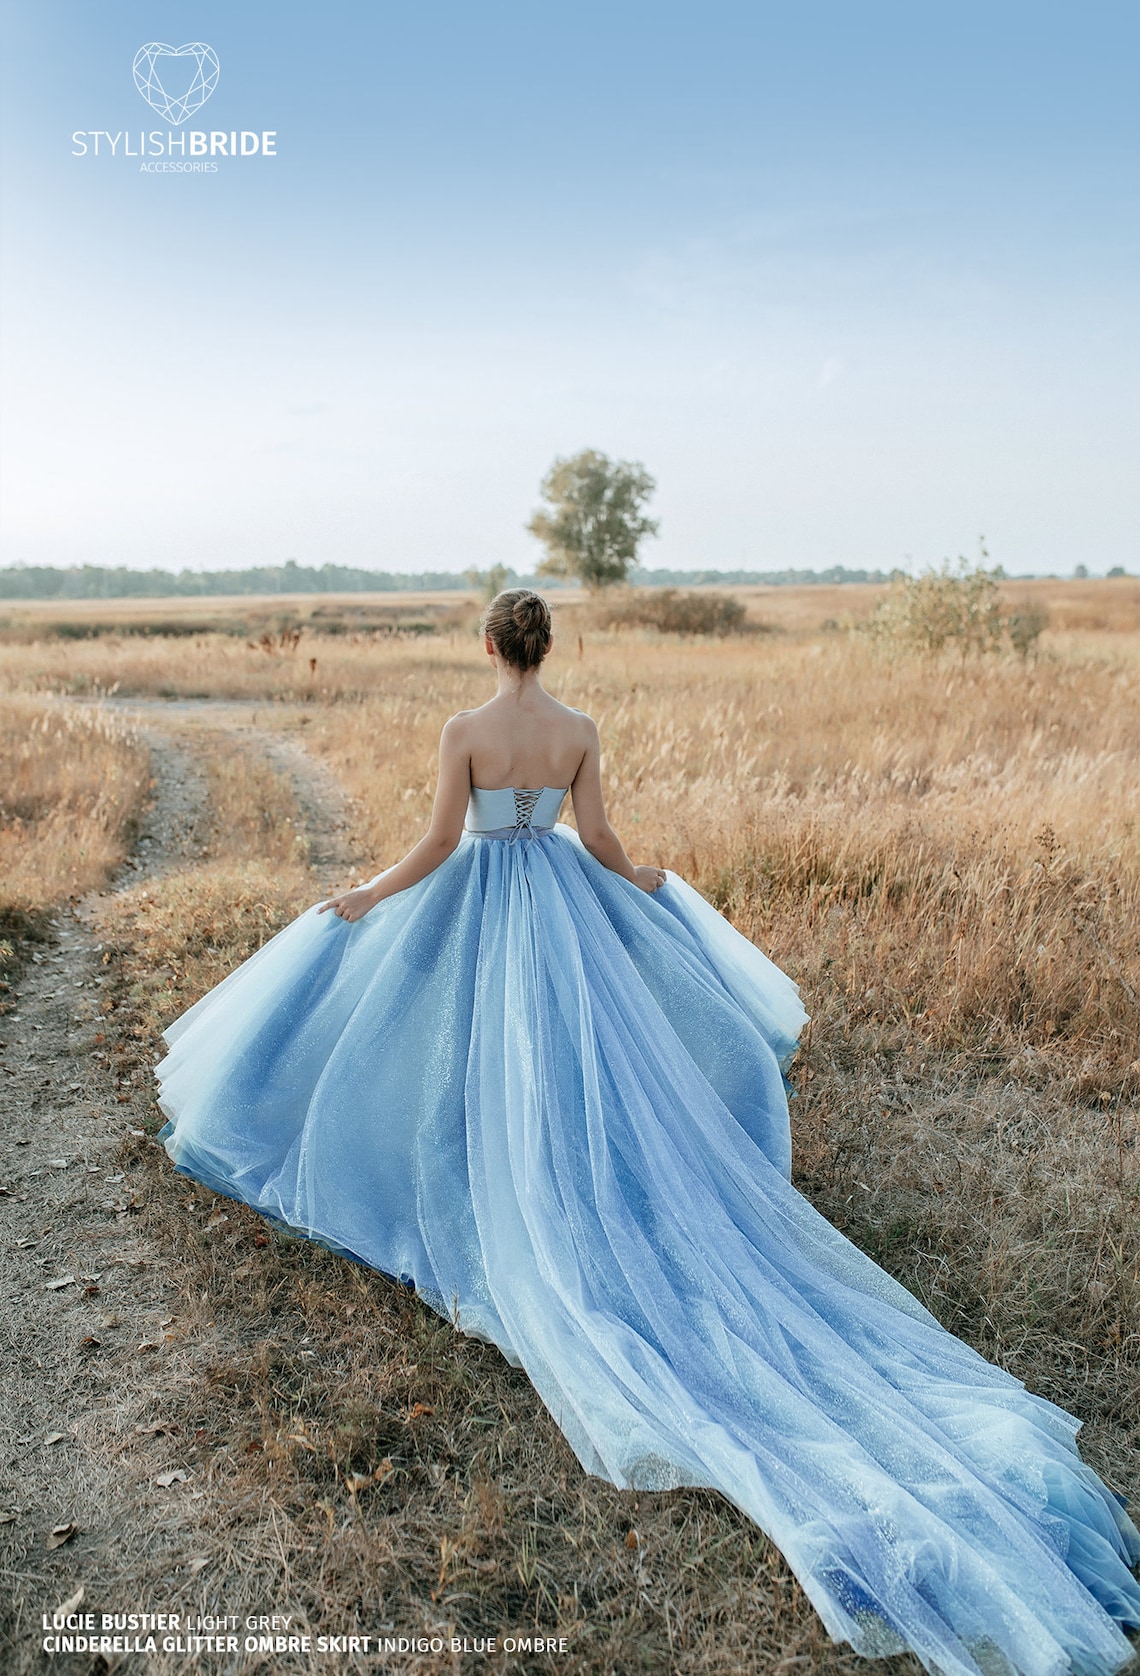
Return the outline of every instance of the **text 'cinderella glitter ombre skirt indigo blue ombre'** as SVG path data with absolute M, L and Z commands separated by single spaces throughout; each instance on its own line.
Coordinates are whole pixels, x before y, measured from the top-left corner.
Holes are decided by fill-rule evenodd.
M 1124 1666 L 1133 1651 L 1119 1625 L 1140 1625 L 1139 1538 L 1120 1501 L 1076 1454 L 1078 1421 L 969 1349 L 791 1188 L 788 1113 L 782 1073 L 806 1019 L 793 983 L 676 875 L 651 896 L 599 865 L 566 825 L 505 838 L 468 833 L 438 870 L 352 924 L 311 907 L 170 1026 L 159 1072 L 165 1143 L 179 1170 L 416 1288 L 428 1304 L 524 1367 L 585 1468 L 623 1487 L 713 1486 L 748 1513 L 781 1548 L 832 1636 L 871 1656 L 911 1648 L 931 1671 L 951 1676 L 1100 1676 Z

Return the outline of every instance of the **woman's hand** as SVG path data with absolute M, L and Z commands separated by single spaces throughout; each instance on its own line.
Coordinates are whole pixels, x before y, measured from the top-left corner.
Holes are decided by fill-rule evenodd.
M 348 921 L 357 921 L 373 908 L 379 899 L 369 887 L 358 887 L 353 890 L 335 897 L 319 906 L 318 912 L 323 913 L 331 909 L 339 917 Z
M 639 888 L 649 893 L 653 893 L 661 886 L 666 883 L 667 875 L 664 869 L 647 866 L 637 866 L 634 870 L 634 881 Z

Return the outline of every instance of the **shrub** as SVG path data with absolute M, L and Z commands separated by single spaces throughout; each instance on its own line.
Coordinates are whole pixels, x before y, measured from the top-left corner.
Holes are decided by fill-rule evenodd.
M 877 640 L 932 653 L 955 649 L 961 657 L 997 650 L 1006 642 L 1025 659 L 1049 621 L 1046 609 L 1032 602 L 1006 616 L 1000 609 L 999 585 L 1003 574 L 1000 568 L 970 567 L 960 558 L 954 568 L 946 561 L 937 569 L 929 569 L 917 578 L 897 574 L 874 613 L 860 628 Z
M 746 613 L 744 604 L 734 596 L 715 593 L 682 592 L 674 588 L 656 589 L 634 589 L 619 598 L 602 602 L 597 609 L 596 619 L 601 626 L 646 627 L 669 633 L 725 635 L 743 630 Z
M 1006 627 L 1012 647 L 1023 658 L 1036 649 L 1036 642 L 1050 621 L 1048 610 L 1039 603 L 1028 601 L 1006 618 Z

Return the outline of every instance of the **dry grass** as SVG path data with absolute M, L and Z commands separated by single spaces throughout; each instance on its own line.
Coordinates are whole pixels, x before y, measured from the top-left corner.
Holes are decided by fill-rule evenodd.
M 90 889 L 111 871 L 129 851 L 134 822 L 146 790 L 146 754 L 125 722 L 104 710 L 55 702 L 48 698 L 10 692 L 0 694 L 0 913 L 35 911 Z
M 28 644 L 47 639 L 77 641 L 109 635 L 131 639 L 150 635 L 183 638 L 217 633 L 258 642 L 263 633 L 276 635 L 299 626 L 317 633 L 376 632 L 431 633 L 474 618 L 478 610 L 475 594 L 458 591 L 408 592 L 313 595 L 220 596 L 30 601 L 0 601 L 0 642 Z
M 59 638 L 70 641 L 107 636 L 133 639 L 149 634 L 189 637 L 251 637 L 256 644 L 262 634 L 300 627 L 306 637 L 357 632 L 465 633 L 473 627 L 480 605 L 475 592 L 415 592 L 110 600 L 0 601 L 0 644 L 27 645 Z M 1014 610 L 1030 604 L 1045 608 L 1056 630 L 1132 634 L 1140 630 L 1140 578 L 1126 577 L 1107 580 L 1011 579 L 1000 587 L 1002 609 Z M 696 591 L 725 594 L 744 602 L 750 622 L 793 634 L 814 634 L 866 618 L 885 592 L 881 584 L 778 586 L 703 585 Z M 558 618 L 575 634 L 609 614 L 609 597 L 602 595 L 600 611 L 571 591 L 554 590 L 550 596 Z
M 714 643 L 584 630 L 581 654 L 566 615 L 548 685 L 600 721 L 611 815 L 634 857 L 681 871 L 801 982 L 815 1025 L 797 1070 L 794 1115 L 798 1180 L 816 1203 L 971 1343 L 1086 1420 L 1085 1454 L 1123 1493 L 1140 1489 L 1140 1145 L 1134 1104 L 1140 1076 L 1140 636 L 1080 622 L 1047 635 L 1040 662 L 885 660 L 851 637 L 788 621 L 788 634 Z M 572 1657 L 520 1665 L 562 1671 L 853 1672 L 867 1667 L 828 1642 L 779 1556 L 746 1519 L 713 1494 L 634 1495 L 585 1478 L 523 1375 L 437 1319 L 399 1288 L 173 1179 L 155 1149 L 134 1141 L 150 1233 L 176 1260 L 184 1297 L 169 1393 L 187 1459 L 208 1486 L 213 1549 L 202 1596 L 261 1611 L 270 1600 L 313 1626 L 485 1635 L 534 1628 L 571 1637 Z M 424 830 L 442 719 L 490 694 L 485 658 L 469 634 L 421 640 L 302 639 L 299 651 L 252 652 L 230 638 L 11 646 L 9 678 L 28 687 L 216 694 L 254 698 L 326 759 L 355 799 L 355 841 L 371 872 L 393 860 Z M 107 929 L 119 1055 L 146 1077 L 159 1029 L 314 896 L 287 786 L 264 765 L 211 753 L 208 849 L 150 894 L 120 897 Z M 440 1667 L 409 1656 L 399 1669 Z
M 60 702 L 46 695 L 0 691 L 0 1010 L 10 1010 L 10 996 L 31 943 L 42 937 L 45 915 L 55 904 L 99 885 L 128 854 L 139 812 L 147 792 L 147 755 L 122 719 L 97 709 Z
M 88 698 L 105 695 L 243 699 L 315 705 L 364 700 L 387 693 L 409 668 L 452 666 L 459 672 L 482 666 L 476 627 L 480 606 L 473 594 L 283 596 L 271 598 L 200 601 L 45 602 L 7 607 L 0 619 L 4 687 Z M 1140 579 L 1083 582 L 1010 581 L 1000 591 L 1004 611 L 1036 606 L 1047 612 L 1050 625 L 1042 641 L 1043 653 L 1083 659 L 1128 654 L 1140 632 Z M 869 618 L 884 591 L 877 585 L 742 588 L 730 591 L 746 605 L 745 629 L 767 631 L 753 657 L 775 657 L 774 638 L 815 645 L 847 641 L 845 630 Z M 612 602 L 554 593 L 558 667 L 585 657 L 593 668 L 616 652 L 620 667 L 630 669 L 629 653 L 639 645 L 675 649 L 686 642 L 648 627 L 615 633 L 607 624 Z

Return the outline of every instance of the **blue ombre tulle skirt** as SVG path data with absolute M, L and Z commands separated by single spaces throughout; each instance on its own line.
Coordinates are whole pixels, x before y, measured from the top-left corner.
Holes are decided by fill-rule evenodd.
M 651 896 L 601 866 L 565 825 L 514 840 L 466 834 L 443 866 L 353 924 L 311 907 L 169 1027 L 159 1073 L 165 1144 L 180 1171 L 414 1287 L 429 1305 L 524 1367 L 585 1468 L 623 1487 L 713 1486 L 748 1513 L 777 1542 L 833 1637 L 870 1656 L 911 1648 L 930 1670 L 954 1676 L 1099 1676 L 1127 1663 L 1132 1649 L 1117 1623 L 1140 1625 L 1139 1537 L 1118 1499 L 1076 1455 L 1078 1421 L 960 1342 L 792 1189 L 785 1069 L 806 1018 L 794 984 L 676 875 Z

